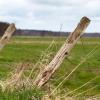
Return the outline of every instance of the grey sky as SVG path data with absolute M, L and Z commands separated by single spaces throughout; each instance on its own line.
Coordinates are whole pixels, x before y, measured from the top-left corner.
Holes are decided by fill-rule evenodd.
M 89 32 L 100 32 L 100 0 L 0 0 L 0 21 L 14 22 L 18 28 L 37 29 L 52 30 L 59 31 L 61 23 L 63 26 L 62 31 L 73 31 L 73 30 L 81 18 L 81 17 L 85 16 L 89 17 L 92 21 L 90 25 L 87 30 Z

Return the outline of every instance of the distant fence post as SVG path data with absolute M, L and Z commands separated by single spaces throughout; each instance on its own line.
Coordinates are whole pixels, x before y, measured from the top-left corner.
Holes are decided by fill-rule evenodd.
M 74 31 L 74 32 L 71 33 L 68 38 L 57 53 L 50 63 L 47 65 L 43 71 L 39 73 L 35 81 L 34 80 L 34 84 L 38 86 L 39 87 L 43 86 L 51 77 L 54 73 L 59 67 L 63 61 L 66 56 L 68 56 L 68 55 L 76 43 L 79 39 L 81 35 L 81 33 L 83 33 L 85 29 L 86 29 L 90 22 L 90 21 L 87 17 L 83 17 L 78 25 Z
M 0 50 L 3 48 L 10 39 L 12 35 L 16 29 L 14 24 L 10 24 L 2 37 L 0 41 Z

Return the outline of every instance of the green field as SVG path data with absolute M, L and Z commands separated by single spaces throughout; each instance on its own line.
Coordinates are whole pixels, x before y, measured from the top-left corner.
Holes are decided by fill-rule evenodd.
M 92 50 L 97 46 L 98 46 L 94 55 L 91 57 L 83 64 L 66 80 L 63 83 L 58 89 L 59 92 L 58 95 L 65 94 L 64 95 L 71 91 L 79 87 L 88 81 L 97 76 L 100 76 L 100 38 L 82 38 L 82 39 L 78 41 L 78 42 L 71 52 L 68 58 L 66 58 L 57 71 L 52 77 L 52 79 L 48 82 L 55 87 L 73 70 L 71 69 L 74 69 L 76 65 L 78 65 L 81 60 Z M 61 38 L 55 37 L 39 37 L 21 36 L 15 36 L 17 37 L 13 37 L 11 40 L 4 48 L 0 53 L 0 79 L 3 80 L 7 78 L 7 77 L 10 73 L 12 71 L 15 69 L 17 64 L 23 62 L 27 62 L 35 64 L 38 60 L 39 59 L 42 52 L 46 50 L 52 41 L 55 41 L 52 48 L 51 47 L 50 52 L 53 52 L 52 58 L 55 54 L 57 50 L 58 51 L 61 46 L 64 42 L 66 38 L 67 37 L 59 37 Z M 42 95 L 38 94 L 41 93 L 41 90 L 36 90 L 24 91 L 18 92 L 16 89 L 16 91 L 12 93 L 4 92 L 5 93 L 0 92 L 0 100 L 32 100 L 30 99 L 26 99 L 30 96 L 34 95 L 37 97 Z M 80 98 L 86 96 L 91 96 L 95 95 L 100 94 L 100 77 L 99 77 L 81 89 L 78 90 L 74 93 L 69 95 L 69 96 L 73 96 L 84 91 L 93 87 L 97 85 L 97 87 L 92 90 L 90 90 L 86 92 L 79 96 Z

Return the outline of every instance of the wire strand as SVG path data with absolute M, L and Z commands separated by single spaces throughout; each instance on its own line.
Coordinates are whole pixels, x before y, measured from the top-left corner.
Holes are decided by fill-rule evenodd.
M 78 90 L 82 88 L 93 81 L 100 77 L 100 76 L 97 76 L 93 78 L 84 84 L 77 88 L 67 93 L 66 96 L 68 96 L 68 95 L 73 93 Z
M 70 72 L 68 76 L 64 78 L 62 82 L 60 82 L 58 86 L 52 91 L 50 95 L 51 95 L 62 85 L 64 81 L 70 77 L 73 73 L 74 72 L 75 72 L 77 68 L 85 62 L 89 57 L 90 56 L 91 56 L 98 50 L 95 51 L 96 48 L 97 50 L 97 45 L 92 51 L 91 49 L 91 53 L 90 51 L 83 60 Z
M 94 89 L 98 86 L 100 86 L 100 85 L 95 85 L 95 86 L 82 92 L 76 95 L 72 96 L 72 98 L 74 98 L 87 92 Z

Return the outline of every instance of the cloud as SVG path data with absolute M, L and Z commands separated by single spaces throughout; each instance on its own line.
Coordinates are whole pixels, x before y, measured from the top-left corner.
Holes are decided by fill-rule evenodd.
M 100 24 L 100 13 L 99 15 L 100 8 L 99 3 L 100 5 L 100 0 L 90 0 L 92 1 L 86 0 L 6 0 L 6 2 L 3 0 L 1 0 L 0 3 L 0 21 L 14 22 L 18 28 L 36 29 L 54 30 L 59 31 L 60 25 L 61 24 L 63 24 L 63 31 L 73 31 L 76 25 L 79 21 L 81 17 L 86 16 L 93 20 L 91 24 L 87 30 L 88 31 L 100 31 L 100 28 L 98 27 Z

